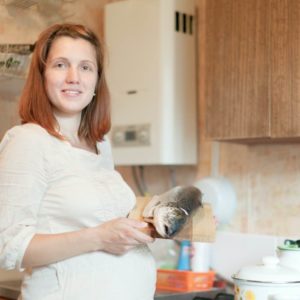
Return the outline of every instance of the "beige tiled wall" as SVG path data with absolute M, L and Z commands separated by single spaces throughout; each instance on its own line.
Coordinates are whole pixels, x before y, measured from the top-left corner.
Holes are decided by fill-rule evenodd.
M 230 228 L 246 232 L 272 234 L 284 236 L 287 235 L 300 236 L 300 187 L 299 183 L 300 177 L 300 144 L 283 144 L 281 145 L 260 145 L 252 146 L 236 149 L 231 145 L 223 145 L 220 170 L 231 178 L 236 187 L 238 195 L 238 213 L 231 224 Z
M 217 171 L 219 175 L 227 177 L 234 185 L 237 195 L 237 208 L 236 213 L 230 224 L 224 226 L 221 230 L 230 231 L 282 235 L 300 235 L 300 183 L 300 144 L 264 145 L 249 146 L 221 143 L 217 143 L 219 151 Z M 211 142 L 205 139 L 204 126 L 204 116 L 205 112 L 204 101 L 205 90 L 203 84 L 204 76 L 202 67 L 205 59 L 203 52 L 199 52 L 199 161 L 197 166 L 175 167 L 177 184 L 193 184 L 196 180 L 211 174 L 212 154 L 213 148 Z M 8 12 L 0 5 L 0 15 L 5 21 L 0 23 L 0 42 L 22 42 L 33 42 L 39 31 L 46 27 L 51 21 L 29 15 L 22 16 L 22 25 L 12 12 Z M 72 12 L 67 20 L 84 23 L 102 35 L 103 29 L 103 4 L 108 1 L 92 0 L 84 1 L 77 0 L 69 10 Z M 171 187 L 170 169 L 166 167 L 154 166 L 144 168 L 145 179 L 150 194 L 161 193 Z M 17 122 L 16 112 L 17 100 L 0 95 L 0 136 L 13 124 Z M 132 188 L 139 194 L 133 180 L 131 168 L 120 167 L 119 170 Z M 203 13 L 204 0 L 196 0 L 199 7 L 199 24 L 201 30 L 205 30 L 205 17 Z M 201 48 L 204 42 L 203 37 L 199 35 L 199 43 Z

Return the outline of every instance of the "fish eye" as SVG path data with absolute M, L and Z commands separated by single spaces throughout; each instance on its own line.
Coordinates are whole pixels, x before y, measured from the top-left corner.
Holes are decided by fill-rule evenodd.
M 166 225 L 164 225 L 164 230 L 167 236 L 169 236 L 169 227 Z

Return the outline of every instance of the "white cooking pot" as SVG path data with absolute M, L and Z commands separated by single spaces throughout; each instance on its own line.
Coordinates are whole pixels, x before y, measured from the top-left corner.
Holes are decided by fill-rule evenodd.
M 284 246 L 279 246 L 277 249 L 278 256 L 280 260 L 280 264 L 287 267 L 298 270 L 300 273 L 300 248 L 296 247 L 291 247 L 287 245 L 282 245 Z
M 232 276 L 235 286 L 235 299 L 242 300 L 300 300 L 300 272 L 296 270 L 286 267 L 280 265 L 277 257 L 270 256 L 263 258 L 263 264 L 261 265 L 250 266 L 242 268 L 239 272 Z

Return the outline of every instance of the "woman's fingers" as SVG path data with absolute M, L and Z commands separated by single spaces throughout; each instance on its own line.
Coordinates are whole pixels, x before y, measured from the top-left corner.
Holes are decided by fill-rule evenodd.
M 143 244 L 150 243 L 154 241 L 152 237 L 146 234 L 141 231 L 142 228 L 147 228 L 148 224 L 144 222 L 136 220 L 124 218 L 119 218 L 104 223 L 95 228 L 97 232 L 98 246 L 98 250 L 100 250 L 114 254 L 123 254 L 127 252 L 138 245 Z

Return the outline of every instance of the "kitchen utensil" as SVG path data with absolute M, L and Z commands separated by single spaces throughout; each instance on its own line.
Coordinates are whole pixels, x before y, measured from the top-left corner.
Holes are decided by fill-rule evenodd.
M 235 286 L 235 294 L 238 300 L 269 300 L 278 299 L 278 295 L 287 295 L 297 297 L 300 293 L 300 272 L 296 270 L 280 265 L 278 257 L 270 256 L 268 257 L 264 257 L 262 261 L 263 265 L 259 265 L 243 267 L 239 272 L 232 276 Z
M 285 240 L 284 245 L 278 247 L 277 249 L 277 253 L 280 260 L 280 265 L 288 267 L 294 269 L 300 272 L 300 242 L 299 240 L 295 241 L 289 240 Z

